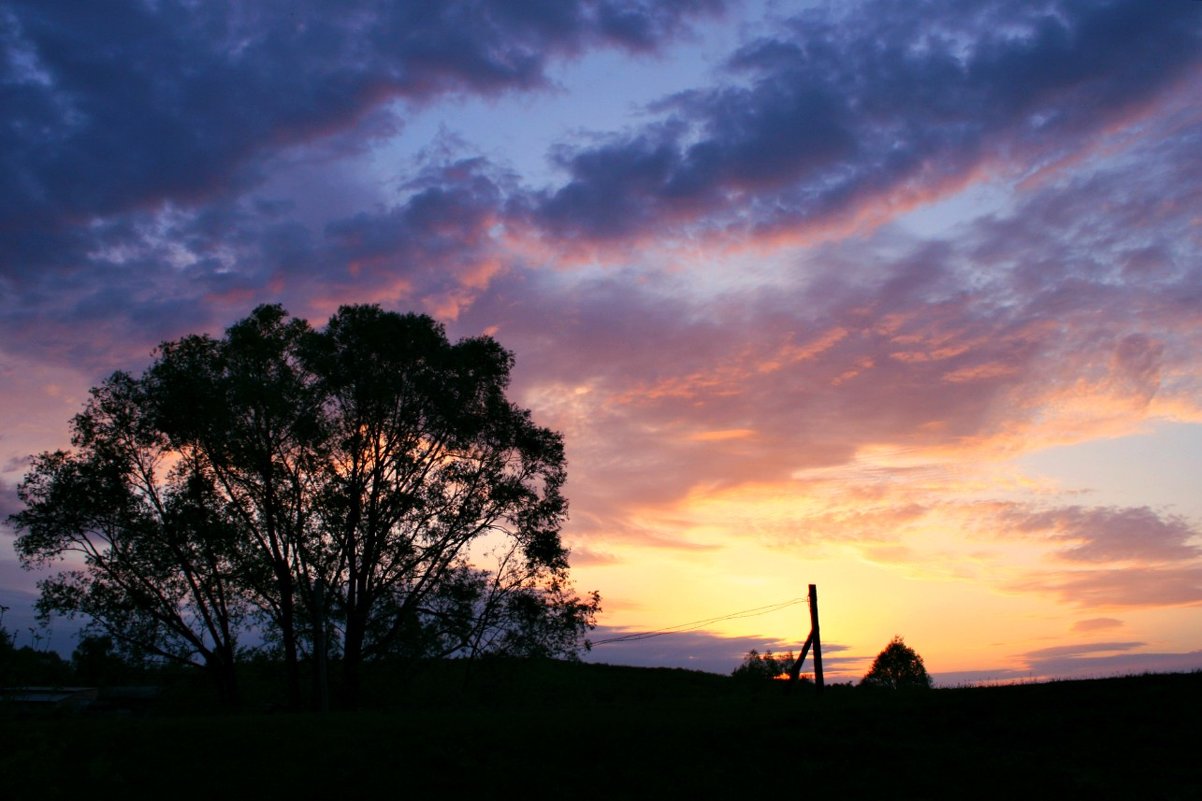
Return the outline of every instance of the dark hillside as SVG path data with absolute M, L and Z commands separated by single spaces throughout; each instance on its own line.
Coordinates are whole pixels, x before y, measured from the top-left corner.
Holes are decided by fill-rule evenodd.
M 272 712 L 32 716 L 6 715 L 0 722 L 0 769 L 7 799 L 65 797 L 119 790 L 133 797 L 210 797 L 236 791 L 239 796 L 312 798 L 371 793 L 493 797 L 507 789 L 526 797 L 596 798 L 715 797 L 720 794 L 828 793 L 851 799 L 886 794 L 891 798 L 1202 798 L 1202 769 L 1197 758 L 1197 710 L 1202 707 L 1202 673 L 906 693 L 875 692 L 836 685 L 817 698 L 810 687 L 788 696 L 779 684 L 748 688 L 725 677 L 702 673 L 575 664 L 510 662 L 471 676 L 428 675 L 371 710 L 317 715 Z

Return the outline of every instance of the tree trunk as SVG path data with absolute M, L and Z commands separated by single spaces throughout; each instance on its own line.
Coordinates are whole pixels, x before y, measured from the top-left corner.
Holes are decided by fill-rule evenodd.
M 206 669 L 214 683 L 221 704 L 234 709 L 242 703 L 237 679 L 236 665 L 233 659 L 233 654 L 227 649 L 223 648 L 207 655 L 205 662 Z
M 299 651 L 296 635 L 294 599 L 291 586 L 281 586 L 280 621 L 281 637 L 284 654 L 287 688 L 288 707 L 299 710 L 303 705 L 303 701 L 299 663 Z
M 360 701 L 361 689 L 361 667 L 363 659 L 363 648 L 365 633 L 366 615 L 360 614 L 358 610 L 351 610 L 347 617 L 344 641 L 341 697 L 343 705 L 352 709 L 357 707 Z
M 315 583 L 313 596 L 314 616 L 313 657 L 313 701 L 315 709 L 322 714 L 330 711 L 328 675 L 328 647 L 326 637 L 327 619 L 324 582 L 320 577 Z

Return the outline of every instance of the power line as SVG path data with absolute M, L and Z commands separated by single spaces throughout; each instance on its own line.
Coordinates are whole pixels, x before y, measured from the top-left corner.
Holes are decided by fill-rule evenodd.
M 608 638 L 591 642 L 593 646 L 640 640 L 677 633 L 692 631 L 714 623 L 730 620 L 752 617 L 771 613 L 808 602 L 808 597 L 800 597 L 765 606 L 739 611 L 716 617 L 645 632 L 637 632 Z

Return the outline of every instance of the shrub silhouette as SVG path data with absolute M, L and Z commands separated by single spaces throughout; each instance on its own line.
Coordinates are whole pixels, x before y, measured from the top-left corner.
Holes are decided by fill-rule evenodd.
M 906 645 L 901 636 L 895 636 L 876 658 L 868 672 L 861 681 L 860 686 L 893 689 L 903 689 L 907 688 L 930 689 L 931 680 L 925 668 L 922 658 L 911 648 Z
M 752 649 L 746 655 L 741 665 L 733 670 L 731 676 L 739 680 L 753 682 L 773 679 L 786 673 L 794 661 L 792 651 L 785 655 L 776 656 L 770 650 L 761 656 L 756 650 Z

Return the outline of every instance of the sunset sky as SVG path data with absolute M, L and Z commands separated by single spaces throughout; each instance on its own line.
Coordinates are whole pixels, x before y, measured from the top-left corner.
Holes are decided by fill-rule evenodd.
M 21 508 L 15 493 L 31 454 L 68 445 L 68 420 L 113 369 L 143 370 L 156 343 L 194 332 L 218 333 L 261 303 L 277 303 L 319 325 L 344 302 L 431 313 L 456 337 L 489 333 L 517 356 L 510 396 L 566 438 L 571 516 L 564 530 L 577 587 L 603 595 L 598 639 L 697 621 L 798 598 L 818 584 L 828 676 L 856 680 L 893 634 L 903 635 L 941 684 L 1202 668 L 1202 3 L 1191 0 L 744 2 L 733 0 L 473 0 L 466 2 L 9 2 L 0 14 L 0 518 Z M 798 649 L 810 626 L 804 604 L 655 639 L 596 647 L 592 660 L 730 671 L 748 648 Z M 9 528 L 0 527 L 0 599 L 19 644 L 28 644 L 37 575 L 19 569 Z

